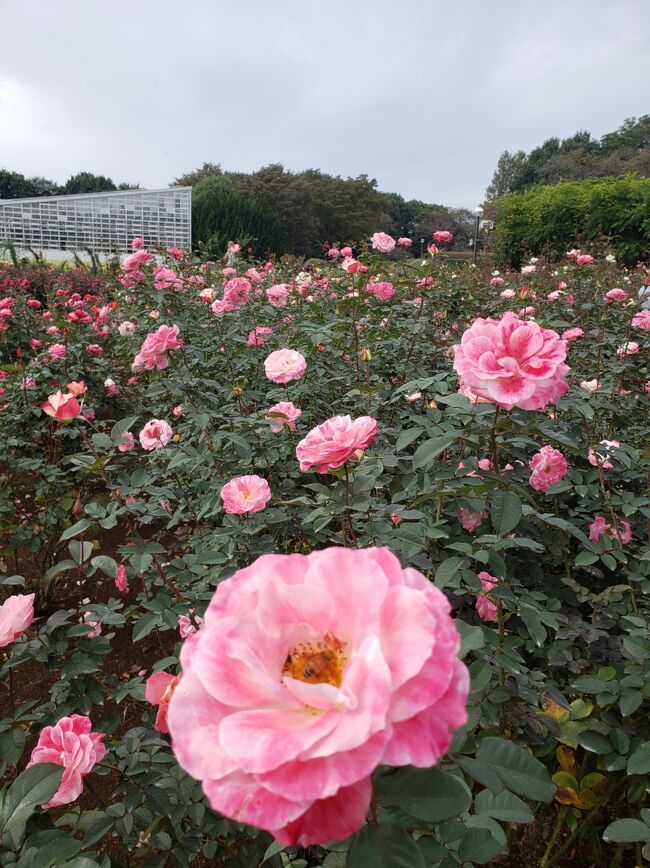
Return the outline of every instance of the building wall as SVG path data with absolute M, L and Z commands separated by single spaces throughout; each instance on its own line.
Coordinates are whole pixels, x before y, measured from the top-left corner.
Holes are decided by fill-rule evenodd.
M 82 254 L 87 248 L 100 255 L 130 253 L 132 237 L 142 237 L 150 250 L 172 246 L 188 249 L 191 245 L 191 187 L 173 187 L 154 191 L 140 190 L 6 200 L 0 200 L 0 248 L 5 241 L 10 241 L 19 249 L 32 248 L 50 259 L 65 259 L 73 257 L 73 250 Z

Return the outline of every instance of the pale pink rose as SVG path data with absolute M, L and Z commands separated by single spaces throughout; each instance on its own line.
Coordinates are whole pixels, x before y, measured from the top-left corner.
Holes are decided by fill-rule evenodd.
M 127 594 L 129 590 L 128 578 L 126 573 L 126 569 L 124 565 L 119 565 L 117 569 L 116 576 L 114 582 L 115 586 L 119 593 L 123 594 Z
M 148 314 L 149 318 L 151 318 L 155 320 L 159 318 L 160 316 L 160 311 L 156 309 L 152 309 Z
M 467 531 L 471 533 L 475 531 L 482 523 L 487 516 L 487 512 L 481 512 L 473 511 L 467 508 L 461 507 L 458 513 L 462 527 Z
M 476 608 L 479 615 L 483 621 L 497 621 L 498 613 L 497 605 L 493 602 L 483 593 L 478 593 L 476 600 Z M 488 592 L 498 585 L 498 579 L 484 570 L 477 575 L 484 589 Z
M 604 535 L 615 540 L 620 534 L 620 540 L 622 544 L 626 544 L 630 542 L 632 538 L 632 532 L 630 523 L 617 517 L 618 535 L 615 526 L 609 524 L 602 515 L 597 515 L 589 527 L 589 540 L 592 542 L 599 542 L 601 536 Z
M 290 431 L 295 431 L 296 427 L 295 420 L 299 418 L 302 414 L 302 410 L 294 406 L 293 402 L 280 402 L 269 408 L 265 417 L 270 423 L 272 433 L 281 433 L 285 425 L 287 426 Z
M 577 258 L 580 254 L 581 253 L 580 249 L 576 249 L 574 248 L 567 252 L 566 255 L 569 258 L 573 258 L 573 259 Z
M 64 393 L 60 390 L 50 395 L 47 400 L 42 406 L 43 411 L 49 416 L 61 422 L 67 422 L 78 417 L 81 411 L 80 405 L 75 396 L 71 393 Z
M 576 261 L 579 266 L 587 265 L 591 264 L 595 261 L 593 256 L 586 254 L 581 254 L 577 256 Z
M 265 275 L 261 274 L 256 268 L 252 267 L 245 272 L 247 276 L 255 283 L 259 283 L 263 279 Z
M 46 329 L 46 334 L 50 335 L 59 333 L 61 331 L 60 330 L 57 326 L 53 325 L 55 326 L 51 326 Z
M 130 321 L 126 320 L 117 325 L 117 330 L 120 336 L 129 336 L 134 334 L 136 330 L 136 324 Z
M 613 456 L 614 450 L 620 448 L 620 442 L 616 440 L 609 440 L 605 439 L 600 441 L 597 451 L 591 446 L 588 450 L 588 461 L 593 466 L 599 466 L 605 469 L 613 469 L 613 465 L 609 459 Z
M 73 714 L 68 717 L 63 717 L 53 726 L 46 726 L 40 732 L 38 742 L 32 752 L 27 768 L 40 763 L 52 763 L 65 768 L 58 790 L 43 807 L 50 808 L 74 802 L 83 792 L 83 778 L 91 771 L 95 764 L 104 758 L 106 751 L 102 741 L 105 737 L 103 733 L 92 732 L 92 724 L 89 717 Z
M 633 341 L 632 342 L 628 342 L 618 348 L 616 352 L 619 359 L 623 359 L 628 356 L 637 354 L 639 351 L 639 344 Z
M 547 299 L 552 302 L 558 301 L 563 294 L 564 296 L 564 293 L 558 290 L 552 292 L 547 295 Z
M 417 391 L 410 394 L 405 394 L 404 397 L 405 400 L 410 403 L 413 403 L 419 400 L 422 396 L 422 391 Z
M 118 396 L 120 389 L 112 378 L 107 378 L 104 382 L 104 387 L 107 395 L 112 396 Z
M 268 482 L 263 478 L 257 475 L 236 476 L 223 486 L 220 492 L 224 505 L 225 512 L 229 514 L 241 514 L 254 513 L 264 510 L 272 495 Z
M 226 277 L 230 277 L 233 276 L 237 274 L 237 269 L 233 267 L 226 267 L 222 270 L 222 274 Z
M 183 340 L 178 338 L 179 326 L 175 324 L 171 326 L 162 325 L 155 331 L 148 334 L 143 343 L 139 352 L 135 357 L 132 366 L 132 370 L 135 374 L 140 371 L 154 369 L 163 370 L 167 368 L 169 364 L 167 353 L 183 346 Z
M 432 238 L 438 243 L 451 243 L 454 237 L 452 233 L 446 230 L 439 230 L 432 233 Z
M 498 287 L 503 285 L 504 283 L 504 279 L 499 276 L 495 276 L 497 277 L 493 277 L 490 281 L 490 286 L 493 287 Z
M 561 480 L 568 473 L 568 464 L 563 454 L 558 450 L 546 444 L 530 460 L 529 465 L 533 472 L 530 477 L 529 483 L 532 488 L 538 491 L 546 492 L 552 484 Z
M 120 441 L 118 445 L 118 450 L 123 453 L 131 451 L 134 447 L 134 435 L 130 431 L 126 431 L 121 434 Z
M 185 639 L 202 628 L 204 622 L 202 617 L 196 616 L 194 608 L 190 608 L 188 611 L 188 615 L 182 615 L 178 617 L 177 624 L 181 638 Z
M 47 351 L 52 359 L 65 359 L 67 352 L 65 345 L 56 343 L 50 346 Z
M 314 466 L 317 473 L 325 473 L 338 468 L 352 458 L 360 458 L 365 450 L 374 440 L 378 433 L 377 421 L 372 416 L 363 416 L 353 420 L 349 415 L 333 417 L 311 430 L 296 448 L 296 454 L 302 471 L 307 471 Z
M 396 240 L 386 233 L 382 232 L 375 232 L 371 238 L 372 248 L 382 253 L 389 253 L 393 251 L 396 245 Z
M 183 405 L 178 404 L 180 405 L 177 405 L 173 408 L 172 413 L 175 417 L 182 417 L 184 414 L 184 409 Z
M 429 244 L 427 249 L 429 253 L 431 256 L 435 256 L 439 251 L 438 247 L 435 244 L 431 243 L 433 244 Z
M 263 346 L 267 335 L 273 334 L 273 328 L 266 326 L 256 326 L 249 334 L 247 340 L 247 346 Z
M 328 258 L 337 258 L 341 255 L 341 251 L 338 248 L 332 247 L 328 249 L 327 254 Z
M 371 775 L 378 765 L 434 766 L 449 747 L 453 732 L 467 721 L 468 672 L 457 656 L 459 638 L 445 596 L 417 570 L 403 568 L 390 550 L 330 548 L 307 555 L 264 555 L 219 585 L 206 611 L 204 628 L 184 643 L 181 653 L 183 677 L 172 695 L 167 717 L 174 754 L 185 771 L 200 780 L 211 807 L 227 817 L 266 829 L 283 845 L 303 847 L 348 837 L 364 823 L 372 795 Z
M 388 300 L 395 295 L 395 290 L 392 284 L 386 281 L 379 281 L 375 282 L 369 282 L 366 287 L 366 291 L 374 296 L 377 300 L 384 301 Z
M 67 391 L 76 397 L 78 397 L 84 394 L 88 391 L 87 387 L 84 381 L 82 380 L 80 381 L 72 381 L 68 383 L 66 387 Z
M 647 331 L 650 331 L 650 309 L 644 309 L 635 314 L 632 320 L 632 327 Z
M 584 336 L 584 331 L 580 328 L 576 327 L 567 330 L 561 334 L 562 339 L 568 341 L 572 342 Z
M 156 450 L 166 446 L 172 436 L 172 428 L 165 420 L 151 419 L 140 432 L 139 438 L 142 448 L 148 451 Z
M 472 392 L 505 409 L 516 407 L 526 410 L 540 410 L 566 393 L 569 385 L 564 380 L 570 369 L 565 363 L 567 344 L 556 332 L 541 327 L 533 321 L 523 321 L 511 313 L 506 313 L 500 320 L 479 318 L 463 333 L 460 344 L 454 346 L 454 367 L 459 376 L 460 384 L 469 386 Z
M 558 284 L 558 289 L 561 290 L 566 290 L 568 285 L 563 281 L 560 281 Z
M 306 361 L 304 357 L 300 352 L 288 349 L 279 349 L 271 353 L 266 359 L 264 363 L 266 377 L 273 382 L 281 384 L 285 384 L 292 380 L 298 380 L 303 377 L 307 367 Z
M 533 306 L 528 306 L 521 309 L 518 313 L 518 317 L 526 317 L 533 316 L 536 312 L 536 308 Z
M 511 289 L 506 289 L 502 291 L 501 291 L 499 295 L 503 298 L 506 299 L 510 299 L 515 298 L 516 294 L 515 290 Z
M 141 249 L 144 245 L 144 239 L 141 237 L 133 237 L 131 244 L 133 250 L 137 250 Z
M 285 307 L 287 303 L 289 288 L 286 284 L 277 284 L 266 289 L 266 294 L 268 300 L 274 307 Z
M 241 246 L 237 243 L 230 241 L 227 246 L 228 253 L 233 254 L 238 254 L 241 250 Z
M 413 241 L 409 238 L 405 237 L 401 237 L 397 239 L 396 245 L 405 248 L 411 248 Z
M 158 732 L 165 733 L 169 732 L 167 717 L 169 706 L 172 696 L 182 677 L 182 673 L 176 676 L 174 676 L 162 670 L 151 675 L 148 679 L 145 688 L 145 699 L 150 703 L 158 706 L 158 710 L 154 727 Z
M 603 386 L 597 379 L 593 379 L 589 381 L 581 381 L 579 385 L 582 389 L 591 393 L 596 392 L 594 391 L 602 390 Z
M 201 290 L 198 294 L 198 298 L 202 301 L 209 304 L 215 300 L 216 294 L 216 289 L 213 287 L 208 287 Z
M 627 299 L 628 295 L 623 289 L 619 288 L 613 288 L 606 293 L 604 297 L 607 303 L 614 301 L 623 301 Z
M 8 597 L 0 606 L 0 648 L 4 648 L 18 639 L 31 624 L 34 617 L 34 602 L 35 594 L 15 594 Z

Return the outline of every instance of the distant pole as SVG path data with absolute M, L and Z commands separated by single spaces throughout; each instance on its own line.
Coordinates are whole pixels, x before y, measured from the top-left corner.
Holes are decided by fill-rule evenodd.
M 473 264 L 476 264 L 477 258 L 478 249 L 479 231 L 479 225 L 481 217 L 483 216 L 484 210 L 482 207 L 478 206 L 478 207 L 474 209 L 475 221 L 474 246 L 473 247 Z

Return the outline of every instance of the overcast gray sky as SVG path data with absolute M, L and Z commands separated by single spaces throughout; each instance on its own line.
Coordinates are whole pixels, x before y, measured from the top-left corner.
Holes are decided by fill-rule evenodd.
M 220 162 L 226 170 L 250 171 L 275 161 L 294 171 L 312 167 L 349 177 L 363 172 L 377 179 L 380 189 L 432 202 L 471 207 L 480 202 L 502 150 L 532 149 L 550 136 L 565 137 L 584 127 L 599 136 L 618 127 L 625 118 L 650 112 L 650 0 L 464 0 L 448 3 L 425 0 L 41 0 L 0 0 L 0 167 L 62 181 L 82 169 L 151 187 L 166 186 L 177 176 L 207 161 Z

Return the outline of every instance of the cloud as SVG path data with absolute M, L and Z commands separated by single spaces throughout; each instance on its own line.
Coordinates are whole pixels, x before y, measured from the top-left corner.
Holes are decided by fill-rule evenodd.
M 294 170 L 313 167 L 344 176 L 367 173 L 384 189 L 412 198 L 471 207 L 480 201 L 502 150 L 530 149 L 552 135 L 565 137 L 584 127 L 598 135 L 616 128 L 626 117 L 646 112 L 650 61 L 645 36 L 650 25 L 650 5 L 644 0 L 621 0 L 614 13 L 606 0 L 546 1 L 543 6 L 511 0 L 470 0 L 454 5 L 412 0 L 399 4 L 385 0 L 331 0 L 327 4 L 300 0 L 187 0 L 115 0 L 103 4 L 78 0 L 4 0 L 3 32 L 11 34 L 0 56 L 0 165 L 31 175 L 45 175 L 61 182 L 77 171 L 88 170 L 152 187 L 165 186 L 176 176 L 210 160 L 230 170 L 249 171 L 274 161 Z

